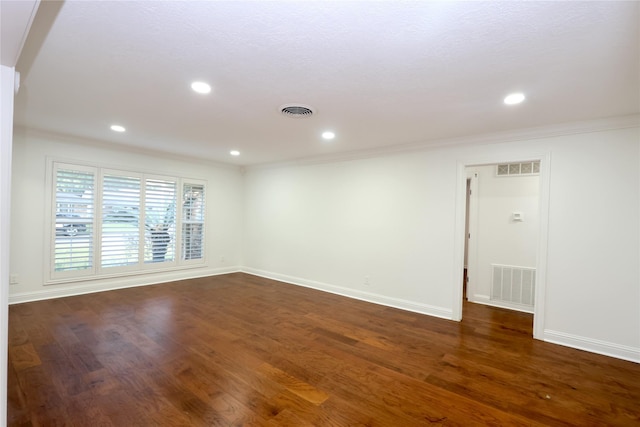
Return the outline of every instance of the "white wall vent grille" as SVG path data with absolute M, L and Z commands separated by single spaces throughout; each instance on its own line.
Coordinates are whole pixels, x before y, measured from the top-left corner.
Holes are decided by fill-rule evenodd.
M 526 176 L 535 175 L 539 175 L 540 171 L 540 161 L 533 161 L 535 162 L 512 163 L 504 164 L 500 164 L 496 165 L 496 176 L 507 176 L 522 175 Z
M 492 268 L 493 272 L 492 277 L 491 300 L 511 304 L 533 308 L 535 299 L 535 284 L 536 272 L 535 268 L 513 266 L 492 264 Z

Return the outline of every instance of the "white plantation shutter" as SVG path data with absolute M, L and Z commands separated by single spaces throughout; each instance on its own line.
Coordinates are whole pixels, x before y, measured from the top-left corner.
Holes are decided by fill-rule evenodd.
M 134 176 L 119 175 L 104 173 L 102 188 L 102 223 L 101 246 L 101 264 L 103 268 L 135 265 L 139 263 L 139 246 L 140 238 L 139 215 L 141 178 Z
M 145 183 L 145 238 L 144 259 L 146 263 L 151 262 L 167 262 L 175 260 L 176 206 L 177 187 L 175 181 L 160 179 L 152 179 L 148 178 Z
M 205 235 L 205 182 L 84 165 L 76 165 L 53 161 L 49 164 L 52 181 L 51 190 L 52 215 L 50 239 L 51 253 L 47 283 L 54 283 L 81 278 L 119 275 L 137 271 L 185 267 L 205 261 L 204 245 Z
M 182 217 L 182 241 L 181 246 L 182 260 L 203 259 L 204 229 L 204 215 L 205 199 L 204 184 L 186 183 L 183 186 L 183 191 L 182 204 L 183 208 Z
M 91 170 L 75 170 L 59 165 L 55 170 L 55 194 L 53 198 L 55 205 L 55 215 L 54 226 L 55 232 L 53 254 L 53 271 L 58 272 L 88 270 L 93 268 L 94 193 L 95 185 L 95 172 Z

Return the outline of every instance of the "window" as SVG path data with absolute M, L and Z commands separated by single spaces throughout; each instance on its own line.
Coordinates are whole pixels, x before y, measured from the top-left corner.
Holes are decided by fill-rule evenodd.
M 182 244 L 181 251 L 183 260 L 189 260 L 202 258 L 204 231 L 204 184 L 197 184 L 185 183 L 183 189 L 183 199 L 182 204 L 183 208 L 182 225 Z
M 144 259 L 146 263 L 153 262 L 162 262 L 173 261 L 175 258 L 175 239 L 176 235 L 175 231 L 176 203 L 176 182 L 158 179 L 147 179 L 145 185 L 145 242 Z
M 56 181 L 54 202 L 55 206 L 55 214 L 53 222 L 54 242 L 53 259 L 54 271 L 85 271 L 92 267 L 94 258 L 93 243 L 95 172 L 90 168 L 78 169 L 69 169 L 61 166 L 55 170 Z
M 101 268 L 121 267 L 139 264 L 139 243 L 140 239 L 139 214 L 141 195 L 141 179 L 137 176 L 129 176 L 110 172 L 104 174 L 102 178 L 102 215 L 101 240 Z
M 182 266 L 204 261 L 205 185 L 203 181 L 76 165 L 53 162 L 53 196 L 52 265 L 50 278 L 54 280 L 77 277 L 95 276 Z M 181 204 L 178 210 L 178 200 Z

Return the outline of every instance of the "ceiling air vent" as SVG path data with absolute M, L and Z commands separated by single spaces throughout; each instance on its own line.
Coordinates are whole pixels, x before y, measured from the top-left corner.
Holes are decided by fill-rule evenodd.
M 312 108 L 308 106 L 304 105 L 296 104 L 287 104 L 280 107 L 280 111 L 284 116 L 298 118 L 308 117 L 312 116 L 314 112 Z

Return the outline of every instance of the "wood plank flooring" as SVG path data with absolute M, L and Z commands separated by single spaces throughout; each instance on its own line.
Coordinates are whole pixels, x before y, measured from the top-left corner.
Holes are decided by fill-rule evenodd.
M 640 365 L 533 340 L 531 315 L 465 303 L 463 322 L 458 323 L 389 308 L 239 273 L 10 306 L 9 335 L 8 426 L 369 426 L 478 425 L 535 426 L 542 425 L 611 426 L 640 425 Z

